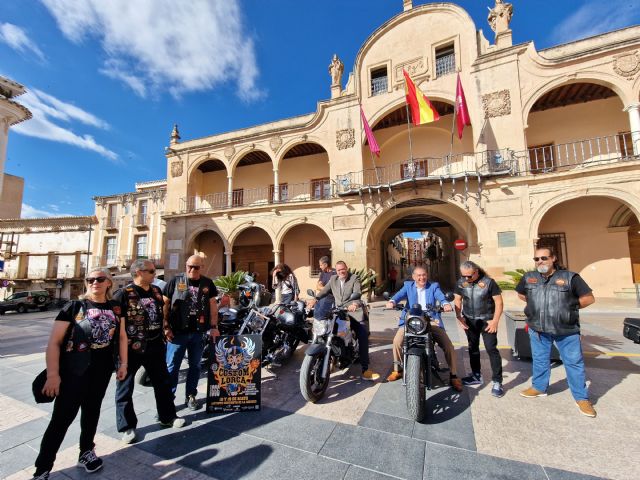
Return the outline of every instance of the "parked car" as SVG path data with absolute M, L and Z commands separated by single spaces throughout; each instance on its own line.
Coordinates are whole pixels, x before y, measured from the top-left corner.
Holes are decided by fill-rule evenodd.
M 16 311 L 20 313 L 23 313 L 31 309 L 38 309 L 41 311 L 45 311 L 52 302 L 52 300 L 48 292 L 44 290 L 36 290 L 30 291 L 16 292 L 3 301 L 0 302 L 0 315 L 2 315 L 8 311 Z

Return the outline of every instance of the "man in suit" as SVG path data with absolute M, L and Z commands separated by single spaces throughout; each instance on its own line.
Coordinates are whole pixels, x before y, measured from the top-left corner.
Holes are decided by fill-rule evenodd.
M 338 261 L 335 266 L 336 275 L 332 276 L 329 281 L 316 295 L 316 299 L 321 299 L 331 294 L 335 299 L 335 305 L 343 305 L 350 297 L 354 293 L 361 294 L 361 284 L 357 276 L 350 273 L 346 264 L 344 261 Z M 359 349 L 359 356 L 362 369 L 362 374 L 361 379 L 369 381 L 374 381 L 380 378 L 379 374 L 369 370 L 369 349 L 368 332 L 364 322 L 364 314 L 361 300 L 356 300 L 350 303 L 347 308 L 351 322 L 351 327 L 356 333 L 358 339 Z
M 394 338 L 393 343 L 394 371 L 387 377 L 387 381 L 394 381 L 402 378 L 402 364 L 403 356 L 402 351 L 404 340 L 404 322 L 408 309 L 415 304 L 420 304 L 424 310 L 428 306 L 433 306 L 436 300 L 440 301 L 445 311 L 452 311 L 452 306 L 447 301 L 438 283 L 428 281 L 428 276 L 425 267 L 417 266 L 413 271 L 411 281 L 405 281 L 403 286 L 387 303 L 387 308 L 394 308 L 399 301 L 406 300 L 405 308 L 400 317 L 398 330 Z M 456 376 L 456 354 L 455 349 L 445 330 L 439 312 L 432 315 L 437 324 L 431 327 L 434 341 L 444 350 L 446 360 L 450 369 L 450 385 L 457 391 L 462 391 L 462 380 Z

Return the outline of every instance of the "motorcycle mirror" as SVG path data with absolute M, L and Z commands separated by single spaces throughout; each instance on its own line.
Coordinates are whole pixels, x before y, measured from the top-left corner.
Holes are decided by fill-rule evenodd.
M 361 298 L 361 294 L 359 293 L 353 292 L 349 298 L 349 300 L 353 301 L 354 300 L 359 300 Z
M 246 274 L 244 277 L 245 281 L 246 282 L 248 283 L 253 282 L 253 277 L 250 275 Z
M 385 300 L 389 300 L 390 299 L 390 295 L 389 292 L 384 291 L 382 295 Z
M 454 294 L 451 292 L 447 292 L 446 294 L 445 292 L 445 297 L 448 302 L 450 302 L 454 300 Z
M 313 298 L 315 298 L 315 294 L 314 290 L 310 289 L 307 290 L 307 295 L 308 295 Z

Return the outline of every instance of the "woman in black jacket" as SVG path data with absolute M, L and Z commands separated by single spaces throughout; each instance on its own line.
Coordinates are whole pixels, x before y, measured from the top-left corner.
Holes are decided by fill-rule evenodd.
M 47 480 L 66 432 L 81 409 L 80 451 L 78 465 L 90 473 L 99 470 L 104 462 L 94 454 L 94 439 L 97 428 L 102 401 L 114 369 L 115 345 L 119 343 L 119 359 L 117 373 L 118 379 L 125 378 L 127 371 L 127 338 L 120 310 L 111 300 L 112 276 L 107 268 L 96 268 L 86 277 L 87 291 L 81 300 L 68 302 L 56 317 L 46 351 L 47 377 L 42 393 L 55 399 L 51 420 L 42 439 L 40 451 L 35 463 L 36 471 L 33 478 Z

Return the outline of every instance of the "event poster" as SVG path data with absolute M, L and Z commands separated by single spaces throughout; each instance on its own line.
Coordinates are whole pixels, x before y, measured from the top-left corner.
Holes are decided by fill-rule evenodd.
M 211 413 L 234 412 L 260 409 L 261 367 L 261 360 L 262 340 L 260 335 L 228 335 L 219 337 L 215 343 L 208 372 L 207 399 L 207 411 Z

